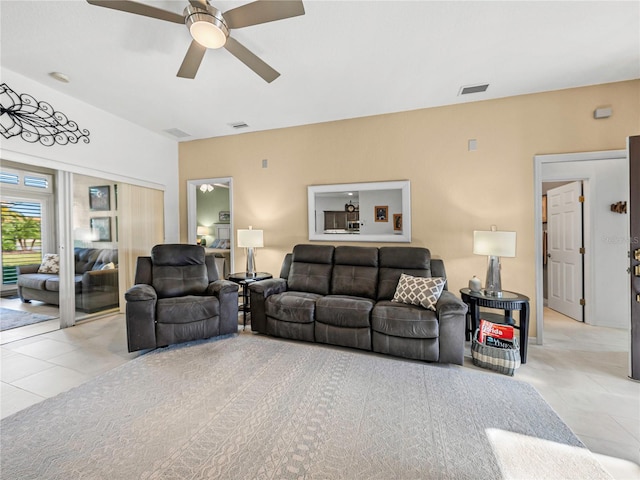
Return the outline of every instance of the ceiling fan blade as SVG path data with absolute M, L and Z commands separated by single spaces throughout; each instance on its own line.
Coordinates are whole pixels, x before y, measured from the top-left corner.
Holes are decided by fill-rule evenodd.
M 223 14 L 228 27 L 231 28 L 240 28 L 258 24 L 265 23 L 302 15 L 305 13 L 304 7 L 301 0 L 260 0 L 229 10 Z
M 178 77 L 194 79 L 195 77 L 206 51 L 206 47 L 193 40 L 177 74 Z
M 225 47 L 228 51 L 261 77 L 267 82 L 270 83 L 277 78 L 280 74 L 245 47 L 236 40 L 228 36 Z
M 149 5 L 127 0 L 86 0 L 89 4 L 135 14 L 148 17 L 180 24 L 184 24 L 185 20 L 184 16 L 179 14 L 154 7 Z

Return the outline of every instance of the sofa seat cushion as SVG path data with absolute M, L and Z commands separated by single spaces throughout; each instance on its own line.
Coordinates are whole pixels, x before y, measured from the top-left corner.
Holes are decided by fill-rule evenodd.
M 316 321 L 322 323 L 339 327 L 352 328 L 368 328 L 370 325 L 370 315 L 375 303 L 372 299 L 341 295 L 329 295 L 321 298 L 317 300 L 315 317 Z
M 282 321 L 297 323 L 313 323 L 316 306 L 316 302 L 322 295 L 312 293 L 293 291 L 288 291 L 269 296 L 265 302 L 265 312 L 267 316 Z
M 33 273 L 28 274 L 21 274 L 18 276 L 17 283 L 18 286 L 28 288 L 40 290 L 45 290 L 45 285 L 47 280 L 53 277 L 57 277 L 57 275 L 47 274 Z
M 45 286 L 44 290 L 51 291 L 60 292 L 60 279 L 58 275 L 51 275 L 47 280 L 46 278 Z M 74 286 L 75 294 L 80 294 L 82 290 L 82 275 L 74 275 Z
M 46 274 L 34 273 L 32 274 L 22 274 L 18 276 L 17 285 L 24 288 L 28 288 L 36 290 L 59 292 L 59 276 L 55 274 Z M 80 293 L 82 288 L 82 275 L 74 275 L 75 293 Z
M 189 295 L 189 296 L 158 299 L 157 303 L 156 318 L 158 323 L 176 324 L 181 323 L 189 323 L 219 316 L 220 312 L 219 300 L 215 297 L 211 296 L 201 296 Z
M 381 301 L 377 303 L 372 312 L 372 330 L 384 334 L 398 337 L 419 338 L 437 338 L 439 335 L 439 325 L 435 312 L 418 306 L 388 301 Z

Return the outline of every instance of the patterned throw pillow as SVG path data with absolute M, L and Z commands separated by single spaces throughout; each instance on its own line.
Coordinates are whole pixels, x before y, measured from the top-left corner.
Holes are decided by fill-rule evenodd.
M 401 275 L 392 301 L 420 306 L 435 311 L 435 306 L 442 292 L 445 283 L 445 279 L 440 277 L 416 277 L 404 274 Z
M 59 254 L 44 254 L 42 262 L 38 270 L 38 273 L 57 274 L 59 273 Z

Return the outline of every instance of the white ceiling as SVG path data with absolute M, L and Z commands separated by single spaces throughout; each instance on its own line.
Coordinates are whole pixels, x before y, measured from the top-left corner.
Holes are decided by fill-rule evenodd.
M 282 74 L 271 85 L 264 81 L 224 49 L 207 51 L 195 80 L 175 77 L 192 37 L 184 26 L 89 5 L 84 1 L 0 1 L 0 6 L 1 66 L 154 131 L 177 128 L 191 135 L 187 140 L 284 127 L 640 78 L 640 2 L 636 1 L 470 1 L 304 1 L 306 15 L 231 31 L 234 37 Z M 488 92 L 459 97 L 460 87 L 489 82 Z M 181 14 L 187 0 L 146 2 Z M 223 12 L 248 1 L 209 1 Z M 66 85 L 47 76 L 55 70 L 67 74 L 72 81 Z M 235 131 L 229 124 L 245 121 L 250 127 Z

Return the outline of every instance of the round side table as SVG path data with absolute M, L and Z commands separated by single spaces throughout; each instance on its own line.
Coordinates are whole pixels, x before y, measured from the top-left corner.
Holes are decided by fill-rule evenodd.
M 508 324 L 519 330 L 520 338 L 520 349 L 521 363 L 526 364 L 527 354 L 529 319 L 529 298 L 519 293 L 504 291 L 501 297 L 485 295 L 483 291 L 477 292 L 473 292 L 468 288 L 464 288 L 460 290 L 462 301 L 466 303 L 469 307 L 466 335 L 467 340 L 471 340 L 473 334 L 478 327 L 480 319 L 480 307 L 502 310 L 504 311 L 504 316 L 499 316 L 495 314 L 487 314 L 483 313 L 482 316 L 495 323 Z M 519 322 L 516 324 L 512 316 L 512 311 L 519 311 Z

